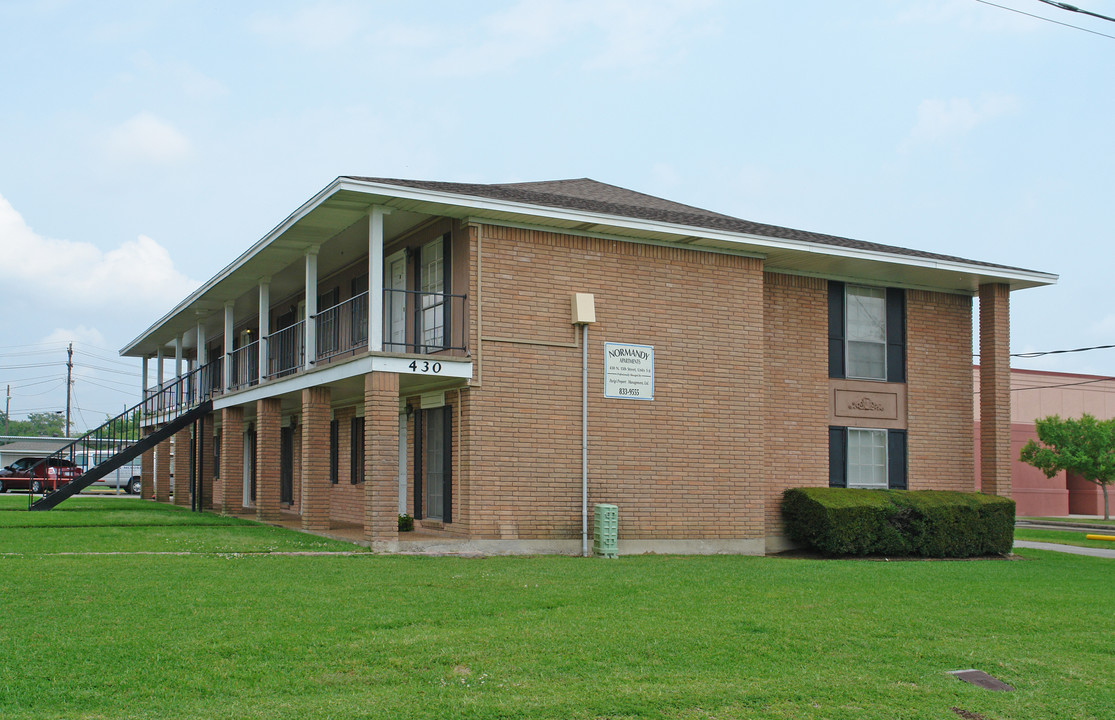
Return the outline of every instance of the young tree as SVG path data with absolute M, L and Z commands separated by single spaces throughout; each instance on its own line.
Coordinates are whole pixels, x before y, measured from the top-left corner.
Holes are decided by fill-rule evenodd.
M 1037 468 L 1050 478 L 1062 470 L 1075 473 L 1081 477 L 1100 486 L 1104 496 L 1104 519 L 1109 520 L 1108 487 L 1115 479 L 1115 420 L 1098 420 L 1087 413 L 1079 419 L 1062 419 L 1056 415 L 1036 420 L 1036 429 L 1040 443 L 1030 440 L 1021 450 L 1021 460 Z

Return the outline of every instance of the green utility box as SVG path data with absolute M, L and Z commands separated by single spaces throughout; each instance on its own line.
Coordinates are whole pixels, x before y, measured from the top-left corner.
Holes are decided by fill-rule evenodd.
M 618 506 L 610 504 L 595 504 L 594 508 L 593 545 L 594 554 L 601 557 L 618 558 Z

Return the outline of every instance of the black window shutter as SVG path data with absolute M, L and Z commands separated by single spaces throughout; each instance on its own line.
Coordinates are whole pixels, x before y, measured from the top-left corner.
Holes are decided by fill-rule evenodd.
M 845 349 L 844 345 L 845 309 L 845 283 L 831 280 L 828 283 L 828 296 L 829 378 L 845 378 Z
M 414 410 L 413 415 L 414 455 L 414 519 L 421 519 L 423 515 L 423 442 L 424 426 L 423 411 L 419 408 Z
M 888 430 L 888 486 L 892 489 L 907 489 L 907 434 L 905 430 Z
M 451 262 L 451 245 L 452 237 L 451 233 L 447 233 L 442 237 L 443 265 L 443 292 L 445 296 L 443 300 L 443 347 L 447 348 L 452 346 L 451 330 L 453 326 L 451 320 L 451 310 L 452 304 L 448 296 L 451 292 L 452 267 Z M 447 443 L 450 435 L 446 433 Z
M 443 407 L 444 431 L 443 441 L 444 445 L 443 460 L 443 523 L 452 523 L 452 407 L 447 405 Z
M 829 427 L 829 487 L 846 487 L 847 483 L 846 476 L 846 427 Z
M 352 417 L 350 425 L 350 484 L 357 484 L 363 482 L 365 478 L 364 471 L 365 450 L 364 435 L 365 419 L 361 417 Z
M 904 290 L 897 288 L 888 288 L 886 294 L 886 324 L 887 346 L 887 382 L 905 382 L 906 355 L 905 346 L 905 295 Z
M 330 421 L 330 467 L 329 471 L 330 475 L 330 483 L 335 484 L 338 482 L 339 439 L 339 429 L 337 420 Z

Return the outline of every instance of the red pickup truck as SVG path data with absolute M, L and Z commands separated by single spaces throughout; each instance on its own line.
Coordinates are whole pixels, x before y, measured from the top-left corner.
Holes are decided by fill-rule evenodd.
M 23 457 L 0 470 L 0 492 L 5 492 L 10 489 L 24 489 L 34 493 L 41 493 L 45 491 L 53 491 L 75 479 L 83 473 L 83 469 L 68 460 L 60 458 L 50 458 L 44 462 L 43 458 Z

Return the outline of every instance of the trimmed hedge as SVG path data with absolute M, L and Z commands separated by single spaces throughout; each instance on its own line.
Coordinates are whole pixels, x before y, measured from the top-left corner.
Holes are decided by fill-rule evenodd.
M 1008 498 L 978 493 L 939 491 L 876 490 L 815 487 L 789 489 L 783 493 L 782 512 L 789 539 L 830 556 L 857 555 L 911 556 L 952 558 L 1010 554 L 1013 544 L 1015 502 Z

